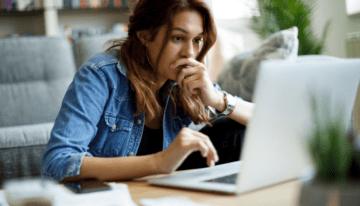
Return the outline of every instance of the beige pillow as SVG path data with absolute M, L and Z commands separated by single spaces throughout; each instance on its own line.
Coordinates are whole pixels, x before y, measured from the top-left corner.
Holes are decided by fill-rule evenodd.
M 259 67 L 261 61 L 275 59 L 285 59 L 295 61 L 297 57 L 298 49 L 298 31 L 297 27 L 292 27 L 292 28 L 275 33 L 268 37 L 260 47 L 245 57 L 241 54 L 237 55 L 227 62 L 218 78 L 218 83 L 222 90 L 224 90 L 232 94 L 240 97 L 247 101 L 252 101 L 252 96 Z

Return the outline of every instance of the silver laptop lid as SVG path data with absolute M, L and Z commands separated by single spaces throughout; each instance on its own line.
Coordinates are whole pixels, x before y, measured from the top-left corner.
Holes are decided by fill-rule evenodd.
M 306 140 L 312 128 L 312 120 L 310 100 L 312 93 L 316 96 L 323 96 L 324 92 L 330 94 L 331 100 L 329 105 L 333 114 L 337 111 L 335 105 L 340 104 L 344 105 L 343 119 L 346 124 L 350 123 L 351 114 L 360 78 L 360 60 L 345 60 L 317 62 L 300 62 L 295 63 L 288 61 L 273 61 L 263 62 L 260 68 L 254 95 L 255 109 L 251 120 L 248 125 L 245 137 L 242 154 L 242 169 L 238 184 L 237 194 L 251 190 L 285 181 L 299 177 L 300 172 L 307 166 L 312 164 L 311 158 L 307 149 L 307 144 Z

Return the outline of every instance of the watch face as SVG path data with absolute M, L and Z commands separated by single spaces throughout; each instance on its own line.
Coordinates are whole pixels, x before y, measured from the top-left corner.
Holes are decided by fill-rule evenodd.
M 208 108 L 210 112 L 210 120 L 214 119 L 218 116 L 220 115 L 224 115 L 226 116 L 231 113 L 234 109 L 236 105 L 236 98 L 229 94 L 224 93 L 224 98 L 226 106 L 226 109 L 222 112 L 217 111 L 216 109 L 210 106 L 206 106 L 206 108 Z

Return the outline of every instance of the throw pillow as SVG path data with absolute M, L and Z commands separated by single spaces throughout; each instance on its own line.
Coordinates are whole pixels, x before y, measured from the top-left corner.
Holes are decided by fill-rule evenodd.
M 239 96 L 240 97 L 247 101 L 252 101 L 252 96 L 258 71 L 261 61 L 275 59 L 285 59 L 295 61 L 297 57 L 298 49 L 298 27 L 292 27 L 292 28 L 280 31 L 271 35 L 263 42 L 259 48 L 249 54 L 240 54 L 234 57 L 226 63 L 218 78 L 218 83 L 222 89 L 233 95 Z

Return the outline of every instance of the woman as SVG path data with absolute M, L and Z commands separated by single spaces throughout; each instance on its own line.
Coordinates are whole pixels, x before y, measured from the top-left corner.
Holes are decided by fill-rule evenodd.
M 104 180 L 115 180 L 130 179 L 155 174 L 170 173 L 176 170 L 205 166 L 201 161 L 206 160 L 205 165 L 212 166 L 219 160 L 217 151 L 207 135 L 185 128 L 193 121 L 197 123 L 205 123 L 210 120 L 208 108 L 215 108 L 237 122 L 233 124 L 243 132 L 244 128 L 239 123 L 246 125 L 252 110 L 252 104 L 228 95 L 212 84 L 206 69 L 202 62 L 207 52 L 217 39 L 215 25 L 209 10 L 201 0 L 161 0 L 156 1 L 139 0 L 130 18 L 128 36 L 125 40 L 116 42 L 107 52 L 96 55 L 85 62 L 76 74 L 65 96 L 42 161 L 43 176 L 50 177 L 59 181 L 64 180 L 68 181 L 87 178 L 96 178 Z M 215 122 L 213 128 L 209 127 L 208 132 L 221 131 Z M 222 135 L 216 138 L 222 140 Z M 239 151 L 234 156 L 239 157 Z M 121 46 L 120 50 L 113 49 Z M 201 156 L 194 152 L 199 151 Z

